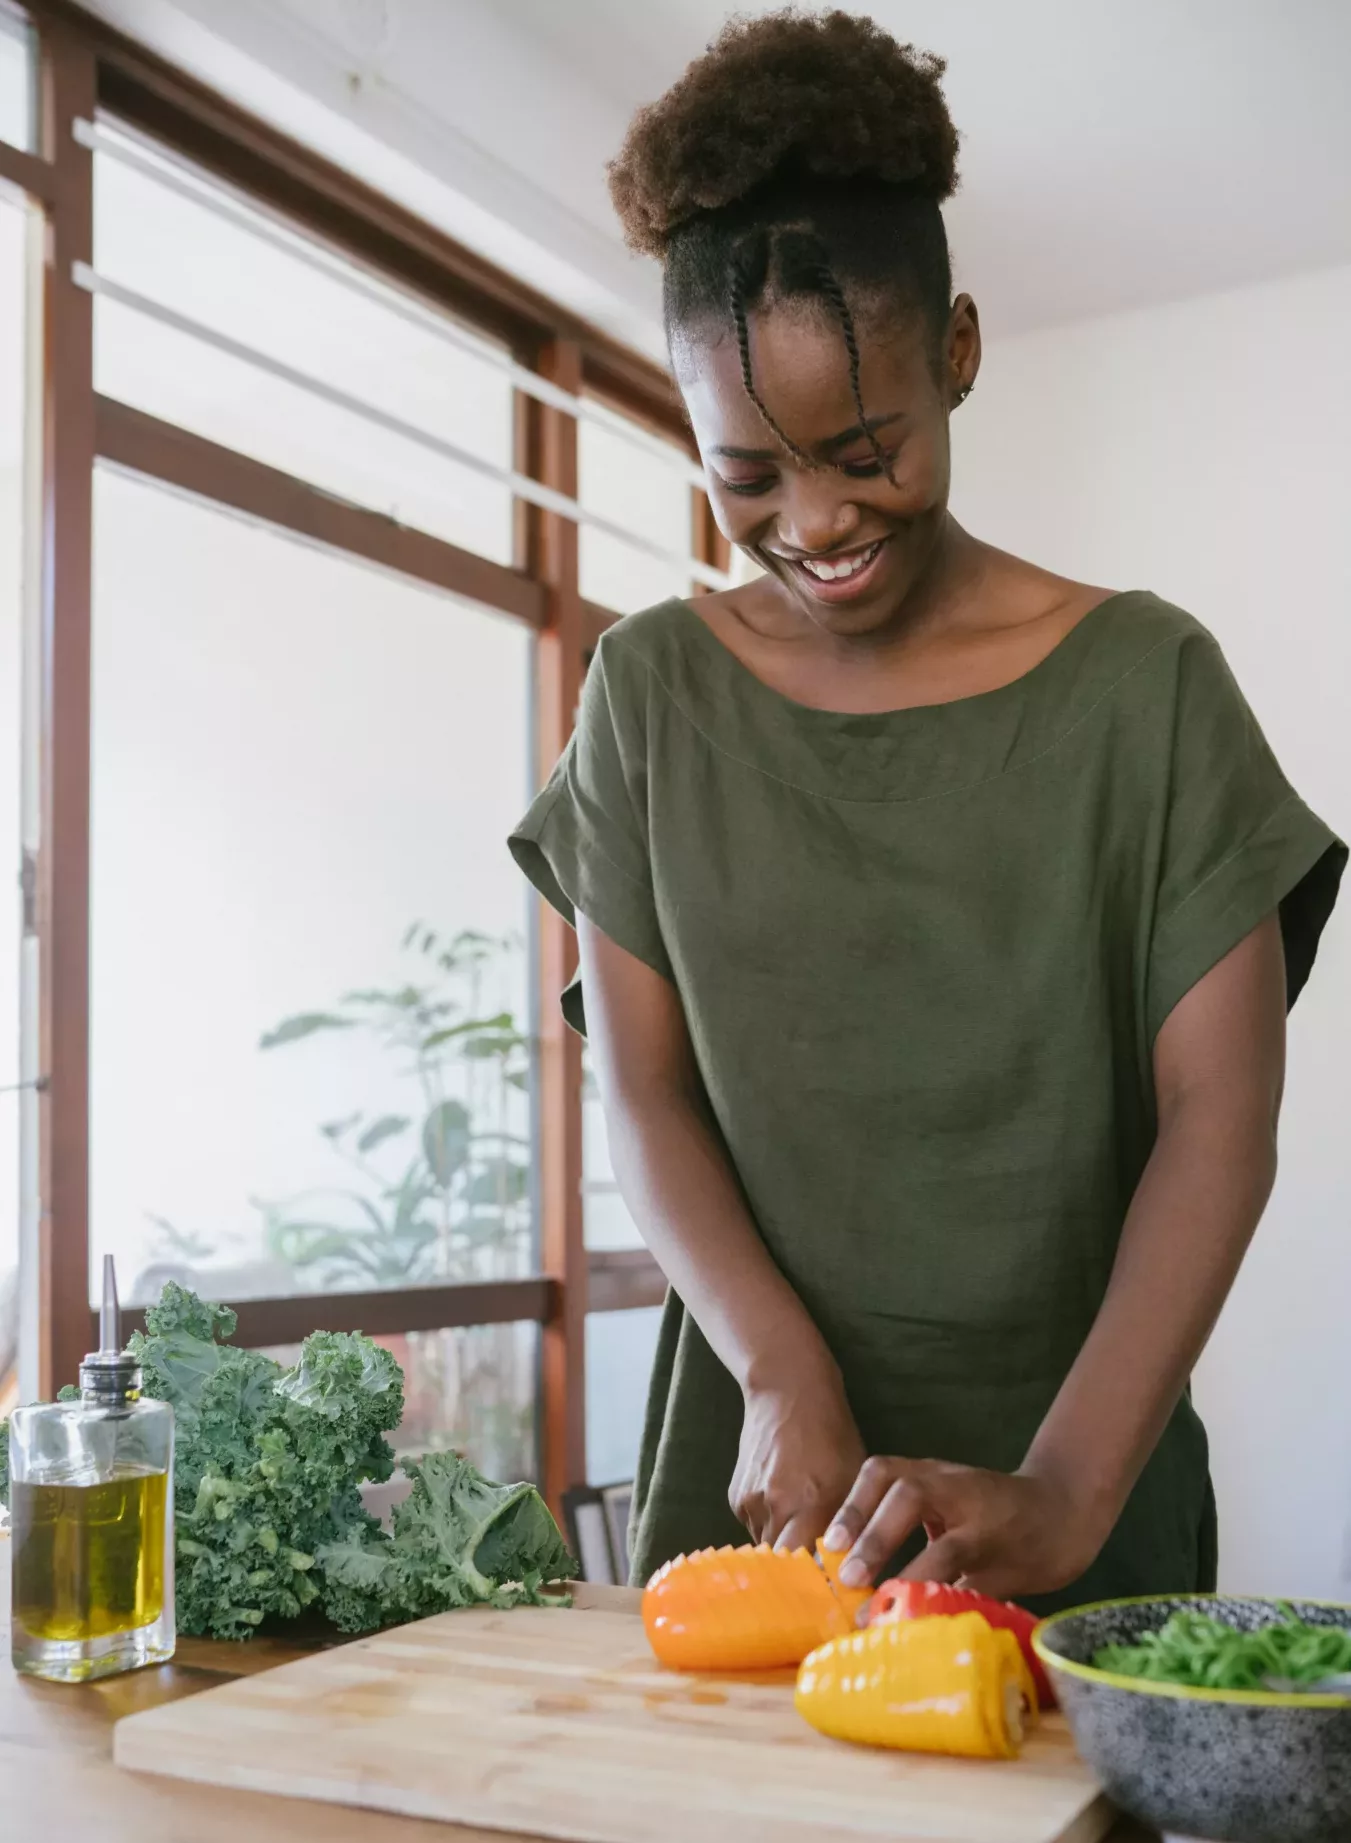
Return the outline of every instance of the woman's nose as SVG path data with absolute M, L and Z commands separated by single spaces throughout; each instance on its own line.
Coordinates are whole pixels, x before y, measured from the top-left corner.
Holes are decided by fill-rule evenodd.
M 778 536 L 785 546 L 801 553 L 822 552 L 845 545 L 859 526 L 859 509 L 849 500 L 843 479 L 824 470 L 809 472 L 802 470 L 790 478 L 777 518 Z

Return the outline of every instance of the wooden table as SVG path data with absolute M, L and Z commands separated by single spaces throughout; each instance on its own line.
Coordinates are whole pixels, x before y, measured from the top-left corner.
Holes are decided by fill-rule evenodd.
M 267 1637 L 239 1643 L 183 1639 L 173 1663 L 79 1686 L 56 1685 L 16 1675 L 9 1666 L 9 1560 L 7 1540 L 0 1536 L 0 1804 L 6 1835 L 30 1843 L 65 1843 L 87 1825 L 105 1843 L 338 1843 L 507 1843 L 506 1833 L 390 1816 L 336 1805 L 214 1789 L 118 1770 L 111 1762 L 111 1726 L 124 1715 L 292 1660 L 313 1647 Z M 638 1596 L 624 1589 L 582 1586 L 578 1591 L 590 1604 L 637 1610 Z M 1152 1834 L 1124 1821 L 1114 1828 L 1106 1843 L 1155 1843 Z

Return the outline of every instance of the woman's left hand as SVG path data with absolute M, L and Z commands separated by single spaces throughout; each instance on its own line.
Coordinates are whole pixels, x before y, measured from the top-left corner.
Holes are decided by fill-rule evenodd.
M 868 1459 L 824 1541 L 830 1551 L 851 1550 L 839 1576 L 846 1586 L 869 1586 L 918 1528 L 926 1530 L 928 1545 L 901 1578 L 959 1583 L 1001 1599 L 1055 1591 L 1077 1579 L 1095 1559 L 1111 1527 L 1050 1479 L 1025 1473 L 1007 1474 L 940 1462 L 876 1456 Z

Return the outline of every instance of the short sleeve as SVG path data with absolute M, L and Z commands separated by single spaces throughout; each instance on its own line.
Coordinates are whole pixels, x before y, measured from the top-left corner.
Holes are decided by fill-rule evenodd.
M 1266 917 L 1279 910 L 1286 957 L 1288 1003 L 1292 1005 L 1310 975 L 1321 933 L 1332 911 L 1348 849 L 1290 787 L 1213 639 L 1198 632 L 1180 646 L 1167 812 L 1148 973 L 1147 1005 L 1150 1040 L 1185 993 Z
M 673 977 L 654 900 L 647 825 L 647 740 L 644 683 L 635 682 L 611 643 L 604 639 L 587 672 L 576 730 L 551 777 L 507 842 L 515 861 L 542 896 L 573 926 L 579 911 L 610 939 L 669 980 Z M 562 996 L 564 1014 L 575 1029 L 586 1031 L 580 984 L 576 981 Z

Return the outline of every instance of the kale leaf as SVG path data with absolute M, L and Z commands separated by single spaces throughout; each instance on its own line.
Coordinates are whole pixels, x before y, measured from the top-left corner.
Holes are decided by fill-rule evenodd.
M 393 1513 L 393 1536 L 371 1543 L 354 1530 L 343 1541 L 321 1547 L 317 1558 L 325 1576 L 325 1610 L 342 1629 L 357 1631 L 388 1618 L 415 1619 L 456 1606 L 484 1603 L 502 1607 L 542 1601 L 541 1586 L 571 1578 L 577 1571 L 550 1513 L 532 1484 L 499 1485 L 484 1479 L 471 1464 L 447 1452 L 403 1463 L 414 1489 Z
M 398 1425 L 403 1405 L 402 1375 L 392 1356 L 358 1334 L 316 1333 L 305 1341 L 299 1363 L 288 1372 L 266 1354 L 221 1343 L 235 1329 L 236 1315 L 170 1282 L 129 1347 L 142 1368 L 144 1394 L 169 1402 L 175 1412 L 176 1609 L 182 1633 L 245 1637 L 268 1617 L 293 1617 L 319 1600 L 323 1586 L 315 1571 L 315 1550 L 356 1530 L 372 1537 L 379 1527 L 360 1504 L 359 1483 L 389 1478 L 394 1458 L 384 1434 Z

